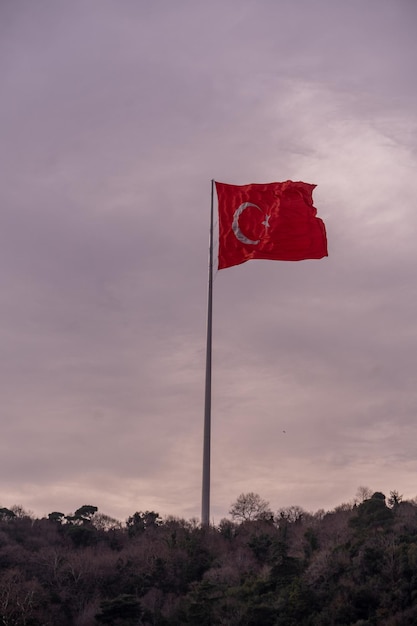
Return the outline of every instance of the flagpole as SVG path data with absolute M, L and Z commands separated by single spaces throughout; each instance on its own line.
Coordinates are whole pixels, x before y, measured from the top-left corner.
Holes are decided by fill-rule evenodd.
M 210 467 L 211 445 L 211 384 L 212 362 L 212 319 L 213 273 L 213 231 L 214 211 L 213 207 L 214 201 L 214 179 L 211 182 L 211 200 L 210 223 L 209 250 L 208 288 L 207 329 L 206 356 L 205 391 L 204 430 L 203 453 L 202 494 L 202 511 L 201 518 L 202 526 L 209 526 L 210 512 Z

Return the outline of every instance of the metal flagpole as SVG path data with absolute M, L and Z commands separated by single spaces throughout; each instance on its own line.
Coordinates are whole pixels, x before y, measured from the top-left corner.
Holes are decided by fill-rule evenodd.
M 203 451 L 202 499 L 202 508 L 201 521 L 203 526 L 209 526 L 210 510 L 210 464 L 211 442 L 211 381 L 212 359 L 212 303 L 213 281 L 213 229 L 214 211 L 213 207 L 214 199 L 214 179 L 211 182 L 211 201 L 210 224 L 209 249 L 208 295 L 207 326 L 206 361 L 205 388 L 204 434 Z

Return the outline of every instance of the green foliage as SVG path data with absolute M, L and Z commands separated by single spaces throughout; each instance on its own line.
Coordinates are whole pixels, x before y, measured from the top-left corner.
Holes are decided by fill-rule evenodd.
M 385 499 L 385 495 L 379 492 L 375 492 L 369 499 L 363 501 L 357 508 L 357 516 L 352 519 L 352 526 L 356 527 L 359 529 L 376 528 L 374 527 L 384 528 L 392 522 L 393 518 L 393 512 L 386 506 Z
M 139 620 L 143 613 L 140 603 L 135 596 L 127 594 L 121 594 L 115 598 L 108 600 L 103 600 L 100 605 L 101 612 L 96 615 L 97 622 L 101 624 L 107 624 L 117 626 L 136 626 L 140 623 Z
M 236 535 L 237 528 L 237 524 L 225 518 L 223 518 L 220 522 L 218 528 L 219 531 L 222 536 L 227 539 L 232 540 Z
M 216 623 L 215 618 L 215 608 L 217 603 L 223 596 L 221 589 L 216 585 L 208 581 L 204 581 L 193 585 L 185 603 L 180 614 L 184 625 L 194 626 L 210 626 Z
M 88 505 L 84 505 L 75 511 L 74 515 L 68 515 L 66 518 L 69 523 L 84 524 L 90 523 L 92 516 L 96 513 L 98 509 L 96 506 Z
M 318 550 L 319 546 L 319 542 L 318 537 L 316 531 L 310 527 L 305 531 L 304 536 L 306 541 L 304 549 L 305 551 L 305 555 L 307 558 L 311 557 L 312 553 L 317 550 Z
M 67 535 L 71 540 L 75 547 L 85 547 L 94 545 L 97 541 L 97 536 L 93 528 L 87 526 L 83 526 L 69 525 L 66 531 Z
M 249 546 L 253 551 L 257 559 L 262 562 L 267 562 L 270 557 L 271 548 L 273 543 L 273 540 L 270 535 L 265 533 L 261 533 L 261 534 L 253 536 L 248 543 Z
M 158 626 L 214 625 L 245 626 L 411 626 L 417 623 L 417 502 L 404 502 L 399 496 L 393 504 L 380 492 L 376 492 L 356 506 L 335 508 L 331 513 L 309 514 L 299 507 L 287 507 L 273 520 L 266 518 L 238 521 L 223 520 L 217 528 L 202 528 L 194 522 L 170 518 L 162 520 L 156 512 L 135 512 L 124 526 L 98 512 L 97 508 L 86 504 L 68 517 L 56 511 L 41 519 L 15 514 L 13 509 L 0 509 L 0 624 L 57 625 L 63 626 L 100 624 Z
M 143 512 L 136 512 L 126 520 L 126 526 L 128 530 L 129 536 L 134 536 L 143 532 L 146 530 L 153 529 L 161 524 L 162 520 L 158 513 L 151 511 Z
M 55 512 L 55 511 L 48 514 L 48 519 L 51 521 L 59 523 L 63 523 L 62 522 L 65 517 L 65 514 L 60 512 Z
M 16 514 L 11 510 L 7 508 L 3 507 L 4 508 L 0 508 L 0 520 L 10 520 L 16 517 Z

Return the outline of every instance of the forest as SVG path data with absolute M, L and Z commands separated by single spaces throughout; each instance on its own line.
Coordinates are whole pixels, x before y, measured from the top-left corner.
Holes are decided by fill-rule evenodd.
M 137 511 L 123 523 L 102 513 L 94 505 L 84 505 L 69 515 L 55 510 L 40 520 L 19 506 L 0 507 L 0 623 L 4 626 L 137 626 L 207 626 L 211 625 L 242 626 L 411 626 L 417 624 L 417 500 L 404 500 L 396 490 L 388 495 L 361 487 L 355 499 L 330 511 L 307 512 L 301 506 L 292 506 L 273 512 L 268 503 L 255 493 L 241 494 L 230 508 L 230 516 L 211 526 L 202 527 L 198 521 L 167 517 L 163 519 L 155 511 Z

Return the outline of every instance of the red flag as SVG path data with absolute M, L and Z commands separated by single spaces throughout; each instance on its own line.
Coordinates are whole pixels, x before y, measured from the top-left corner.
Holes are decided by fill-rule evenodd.
M 265 259 L 291 261 L 310 259 L 319 259 L 327 256 L 327 244 L 325 227 L 323 221 L 315 216 L 317 212 L 313 204 L 312 193 L 316 185 L 300 182 L 287 181 L 267 184 L 254 184 L 238 186 L 216 182 L 219 216 L 219 249 L 218 270 L 239 264 L 251 259 Z

